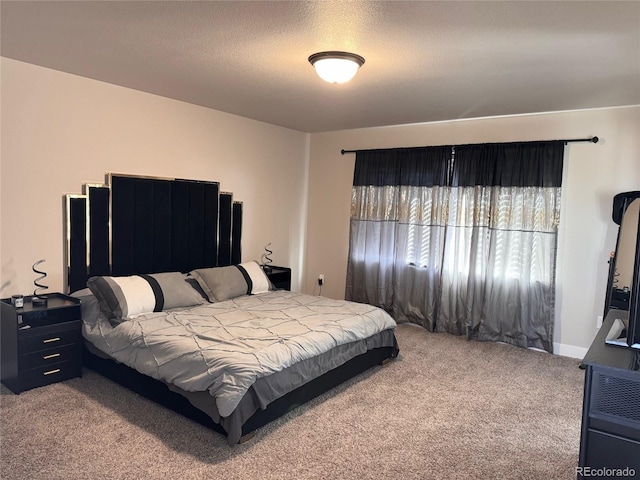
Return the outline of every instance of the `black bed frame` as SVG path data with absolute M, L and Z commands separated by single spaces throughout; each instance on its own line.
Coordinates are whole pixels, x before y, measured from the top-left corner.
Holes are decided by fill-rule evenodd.
M 105 184 L 84 184 L 82 195 L 66 195 L 66 201 L 68 294 L 83 289 L 89 277 L 97 275 L 125 275 L 171 271 L 187 272 L 199 268 L 237 264 L 241 261 L 242 203 L 233 201 L 231 193 L 220 192 L 219 183 L 115 174 L 107 174 Z M 242 425 L 242 438 L 248 438 L 253 431 L 366 370 L 396 356 L 399 350 L 394 346 L 373 349 L 324 374 L 269 404 L 265 410 L 259 410 Z M 83 354 L 83 365 L 139 394 L 225 435 L 226 431 L 204 412 L 191 404 L 187 398 L 171 390 L 165 383 L 144 375 L 125 365 L 95 355 L 85 348 Z
M 397 355 L 398 350 L 394 347 L 379 347 L 356 357 L 270 403 L 265 410 L 259 410 L 243 424 L 241 443 L 244 439 L 248 439 L 255 430 L 276 419 L 374 366 L 381 365 Z M 220 433 L 227 434 L 223 427 L 213 421 L 208 415 L 191 404 L 187 398 L 169 389 L 165 383 L 144 375 L 125 365 L 92 354 L 85 348 L 83 352 L 83 365 L 137 393 Z

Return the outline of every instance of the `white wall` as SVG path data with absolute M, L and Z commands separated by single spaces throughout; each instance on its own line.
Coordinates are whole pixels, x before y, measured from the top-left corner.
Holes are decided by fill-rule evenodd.
M 81 193 L 82 182 L 103 182 L 107 172 L 218 181 L 222 190 L 234 192 L 234 199 L 244 201 L 243 260 L 259 259 L 267 242 L 272 242 L 274 263 L 292 266 L 295 275 L 292 283 L 297 288 L 302 267 L 306 211 L 309 135 L 205 108 L 8 59 L 1 58 L 2 113 L 1 118 L 0 210 L 1 214 L 0 253 L 2 296 L 33 292 L 31 264 L 42 257 L 47 260 L 42 266 L 48 274 L 46 281 L 52 292 L 63 289 L 63 193 Z
M 602 314 L 607 279 L 609 252 L 614 249 L 617 227 L 611 220 L 611 202 L 614 194 L 630 190 L 640 190 L 640 107 L 617 108 L 432 123 L 312 134 L 310 155 L 307 245 L 304 285 L 306 291 L 312 291 L 318 274 L 325 273 L 324 295 L 335 298 L 344 298 L 349 229 L 350 197 L 355 154 L 340 155 L 340 149 L 361 149 L 475 143 L 580 138 L 596 135 L 601 139 L 599 143 L 572 143 L 566 147 L 557 272 L 557 297 L 555 331 L 556 352 L 579 356 L 590 344 L 596 333 L 596 316 Z
M 602 140 L 597 144 L 571 144 L 567 146 L 558 258 L 558 283 L 555 339 L 561 352 L 574 353 L 588 347 L 596 332 L 595 317 L 602 311 L 609 253 L 615 246 L 616 227 L 610 219 L 611 197 L 621 191 L 640 189 L 640 107 L 608 109 L 445 122 L 307 134 L 104 83 L 3 58 L 1 62 L 0 264 L 1 296 L 33 290 L 31 264 L 44 257 L 50 291 L 63 289 L 63 193 L 80 193 L 82 182 L 101 182 L 106 172 L 124 173 L 220 181 L 223 189 L 232 191 L 245 205 L 243 259 L 259 258 L 266 242 L 273 242 L 274 263 L 293 267 L 293 287 L 312 292 L 318 272 L 326 274 L 323 294 L 337 299 L 344 296 L 349 227 L 349 211 L 354 155 L 340 155 L 340 148 L 355 149 L 585 137 L 597 134 Z

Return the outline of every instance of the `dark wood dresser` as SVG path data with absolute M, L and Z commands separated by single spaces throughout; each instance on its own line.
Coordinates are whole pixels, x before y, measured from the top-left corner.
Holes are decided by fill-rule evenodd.
M 599 332 L 583 360 L 585 371 L 585 381 L 579 463 L 578 478 L 640 478 L 640 351 L 605 345 L 605 339 L 615 319 L 626 317 L 628 312 L 617 310 L 610 310 Z
M 46 305 L 39 306 L 32 303 L 32 297 L 24 297 L 24 307 L 18 308 L 13 306 L 10 299 L 0 299 L 1 313 L 0 338 L 1 345 L 0 362 L 0 379 L 10 390 L 17 394 L 29 389 L 81 376 L 82 368 L 81 304 L 78 299 L 57 293 L 42 295 L 48 299 Z

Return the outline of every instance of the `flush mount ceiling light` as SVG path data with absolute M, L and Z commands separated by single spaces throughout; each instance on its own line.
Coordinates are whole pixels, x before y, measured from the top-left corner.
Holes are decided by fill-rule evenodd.
M 346 52 L 330 51 L 312 54 L 308 60 L 322 79 L 330 83 L 343 83 L 347 82 L 353 78 L 361 66 L 365 63 L 365 59 L 358 55 Z

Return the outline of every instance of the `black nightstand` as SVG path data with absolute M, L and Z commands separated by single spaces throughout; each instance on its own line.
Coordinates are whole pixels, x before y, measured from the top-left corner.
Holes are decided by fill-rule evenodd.
M 11 304 L 11 299 L 0 299 L 1 313 L 0 338 L 0 379 L 10 390 L 17 394 L 29 389 L 81 376 L 82 366 L 81 304 L 78 299 L 57 293 L 42 295 L 47 298 L 47 304 L 42 306 L 33 306 L 32 297 L 24 297 L 24 307 L 18 309 Z
M 278 289 L 291 290 L 291 269 L 287 267 L 273 266 L 268 267 L 264 267 L 265 272 L 267 276 L 273 285 Z

